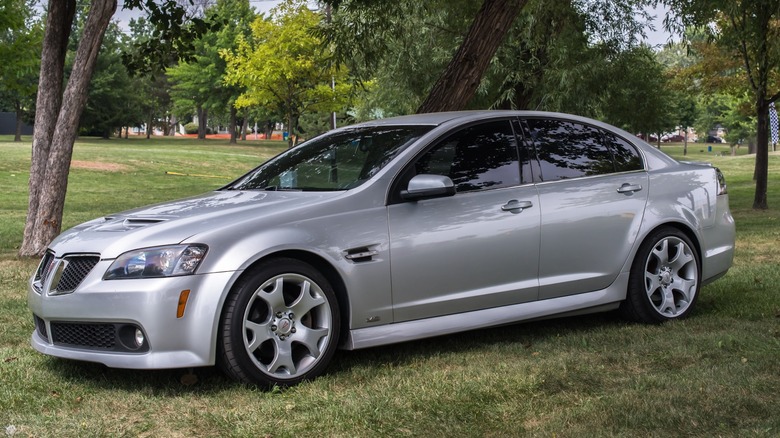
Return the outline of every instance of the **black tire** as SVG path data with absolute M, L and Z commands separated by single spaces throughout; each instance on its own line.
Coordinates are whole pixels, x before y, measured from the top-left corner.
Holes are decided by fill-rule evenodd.
M 291 386 L 316 377 L 324 372 L 337 348 L 340 329 L 340 313 L 336 295 L 324 275 L 308 264 L 292 258 L 277 258 L 262 264 L 243 277 L 234 287 L 227 299 L 223 309 L 218 338 L 218 365 L 229 376 L 241 382 L 266 388 Z
M 678 229 L 670 227 L 663 227 L 656 230 L 649 235 L 638 250 L 631 269 L 626 300 L 621 303 L 620 310 L 624 317 L 633 321 L 655 324 L 671 320 L 684 318 L 690 314 L 698 297 L 701 285 L 701 272 L 700 257 L 696 248 L 688 237 Z

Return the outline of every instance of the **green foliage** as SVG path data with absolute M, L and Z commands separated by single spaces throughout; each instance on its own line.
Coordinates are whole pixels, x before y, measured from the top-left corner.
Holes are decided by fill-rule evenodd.
M 660 69 L 648 59 L 641 66 L 650 65 L 653 71 L 645 74 L 634 70 L 629 61 L 638 57 L 637 38 L 645 25 L 643 7 L 647 2 L 641 0 L 553 2 L 531 0 L 524 7 L 506 39 L 494 57 L 470 108 L 487 108 L 543 109 L 570 112 L 604 118 L 609 111 L 609 97 L 626 95 L 625 107 L 633 104 L 632 111 L 622 119 L 631 118 L 631 124 L 645 126 L 651 118 L 655 129 L 661 129 L 659 109 L 653 105 L 663 101 L 659 93 L 659 79 L 648 82 L 643 79 Z M 355 108 L 355 116 L 359 120 L 414 112 L 460 44 L 479 6 L 479 2 L 460 1 L 440 2 L 346 0 L 338 2 L 331 22 L 321 24 L 319 32 L 334 48 L 334 58 L 348 66 L 353 74 L 362 80 L 367 92 L 361 96 Z M 645 104 L 630 102 L 631 95 L 652 98 Z M 628 77 L 631 90 L 614 79 Z
M 133 73 L 149 74 L 158 73 L 180 60 L 189 61 L 195 49 L 195 44 L 201 36 L 211 31 L 217 30 L 222 23 L 214 22 L 209 22 L 199 17 L 188 16 L 184 3 L 170 0 L 162 2 L 154 0 L 124 0 L 123 9 L 138 9 L 147 13 L 151 34 L 146 38 L 136 40 L 123 55 L 123 61 Z
M 233 51 L 224 49 L 220 53 L 227 62 L 226 83 L 243 87 L 244 91 L 237 99 L 235 105 L 240 108 L 259 106 L 285 114 L 287 128 L 291 133 L 290 142 L 298 132 L 298 120 L 303 114 L 312 113 L 327 114 L 344 108 L 352 86 L 346 82 L 346 71 L 328 62 L 319 38 L 312 33 L 312 29 L 319 23 L 321 17 L 307 8 L 306 2 L 290 0 L 281 4 L 272 11 L 271 19 L 259 17 L 251 24 L 252 32 L 250 37 L 239 36 L 237 48 Z M 335 81 L 335 90 L 331 87 Z
M 634 133 L 661 133 L 675 128 L 680 121 L 673 118 L 673 109 L 676 98 L 670 91 L 663 68 L 656 60 L 653 52 L 646 45 L 619 54 L 614 61 L 607 63 L 606 68 L 596 82 L 604 85 L 604 92 L 600 101 L 600 112 L 606 121 Z M 613 78 L 620 78 L 619 81 L 609 80 Z
M 198 132 L 198 124 L 196 123 L 188 123 L 184 125 L 184 129 L 186 134 L 197 134 Z
M 756 119 L 756 146 L 755 177 L 756 185 L 754 201 L 754 209 L 767 209 L 768 175 L 769 125 L 768 114 L 769 104 L 780 99 L 780 18 L 780 0 L 734 0 L 726 2 L 715 0 L 685 0 L 670 3 L 672 9 L 680 19 L 677 23 L 680 31 L 686 25 L 709 37 L 707 43 L 702 45 L 706 69 L 702 69 L 706 82 L 714 84 L 733 84 L 735 79 L 742 82 L 741 89 L 722 90 L 739 97 L 745 89 L 751 93 Z
M 82 134 L 100 136 L 107 138 L 124 126 L 134 126 L 143 123 L 142 104 L 142 87 L 139 79 L 131 78 L 121 60 L 121 50 L 125 43 L 120 30 L 116 24 L 111 23 L 106 32 L 90 85 L 88 100 L 81 118 L 80 125 Z
M 33 2 L 29 0 L 3 0 L 0 4 L 0 16 L 4 16 L 0 31 L 0 107 L 17 112 L 21 116 L 29 122 L 33 119 L 33 114 L 38 81 L 38 75 L 40 67 L 41 45 L 43 34 L 43 24 L 35 15 L 33 8 Z
M 254 17 L 247 0 L 220 0 L 206 11 L 206 22 L 213 28 L 219 26 L 217 30 L 205 33 L 193 42 L 193 53 L 188 61 L 182 61 L 166 70 L 173 84 L 171 94 L 174 101 L 174 112 L 181 118 L 187 118 L 199 110 L 201 118 L 205 117 L 203 109 L 217 116 L 223 116 L 229 113 L 242 89 L 225 83 L 226 69 L 227 65 L 220 55 L 221 50 L 232 50 L 238 38 L 242 38 L 249 34 L 249 24 Z

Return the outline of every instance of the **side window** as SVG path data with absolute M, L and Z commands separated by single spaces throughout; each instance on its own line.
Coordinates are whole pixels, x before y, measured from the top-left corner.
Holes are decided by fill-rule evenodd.
M 415 162 L 415 174 L 435 174 L 449 176 L 454 182 L 457 192 L 463 192 L 520 185 L 520 171 L 517 153 L 517 142 L 509 121 L 496 121 L 475 126 L 459 131 L 449 136 L 428 151 Z
M 529 135 L 536 149 L 541 168 L 541 177 L 543 181 L 550 181 L 605 174 L 615 172 L 612 154 L 604 143 L 600 132 L 592 127 L 568 121 L 549 119 L 528 119 Z
M 613 153 L 616 171 L 621 172 L 640 170 L 644 169 L 643 163 L 640 155 L 636 148 L 625 140 L 609 132 L 605 132 L 605 138 Z

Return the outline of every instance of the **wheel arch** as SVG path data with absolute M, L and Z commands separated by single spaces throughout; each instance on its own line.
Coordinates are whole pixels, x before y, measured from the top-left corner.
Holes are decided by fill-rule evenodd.
M 703 267 L 701 266 L 703 258 L 702 249 L 699 237 L 695 231 L 691 227 L 684 223 L 675 221 L 670 221 L 661 223 L 648 230 L 643 236 L 641 240 L 635 246 L 635 250 L 631 260 L 632 265 L 639 249 L 655 231 L 662 228 L 669 227 L 673 228 L 683 233 L 693 244 L 699 258 L 699 267 L 700 271 Z
M 349 331 L 350 305 L 347 293 L 346 285 L 342 277 L 333 265 L 322 257 L 309 251 L 301 250 L 286 249 L 267 254 L 251 263 L 233 282 L 228 289 L 228 294 L 233 293 L 235 287 L 245 277 L 252 274 L 256 268 L 275 259 L 286 258 L 294 259 L 307 263 L 323 274 L 333 288 L 337 298 L 339 307 L 341 320 L 339 338 L 343 340 L 345 335 Z M 224 311 L 225 300 L 223 300 L 218 313 L 220 322 Z

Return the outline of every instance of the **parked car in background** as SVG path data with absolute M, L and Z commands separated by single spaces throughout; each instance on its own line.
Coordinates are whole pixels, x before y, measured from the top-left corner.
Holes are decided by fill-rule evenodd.
M 211 193 L 101 217 L 66 231 L 52 243 L 29 283 L 28 300 L 35 324 L 31 345 L 40 352 L 57 357 L 102 363 L 110 367 L 150 369 L 219 365 L 231 378 L 264 387 L 293 385 L 324 373 L 337 348 L 360 349 L 548 317 L 617 310 L 630 320 L 653 324 L 683 318 L 693 311 L 702 286 L 725 274 L 733 262 L 735 231 L 723 174 L 708 164 L 680 163 L 628 133 L 595 120 L 564 114 L 537 112 L 481 111 L 426 114 L 378 120 L 335 130 L 286 151 L 224 187 Z
M 706 138 L 705 143 L 726 143 L 726 142 L 723 138 L 711 135 L 708 135 Z
M 685 137 L 681 135 L 677 134 L 668 134 L 670 135 L 665 135 L 661 137 L 661 141 L 664 142 L 683 142 L 685 141 Z

